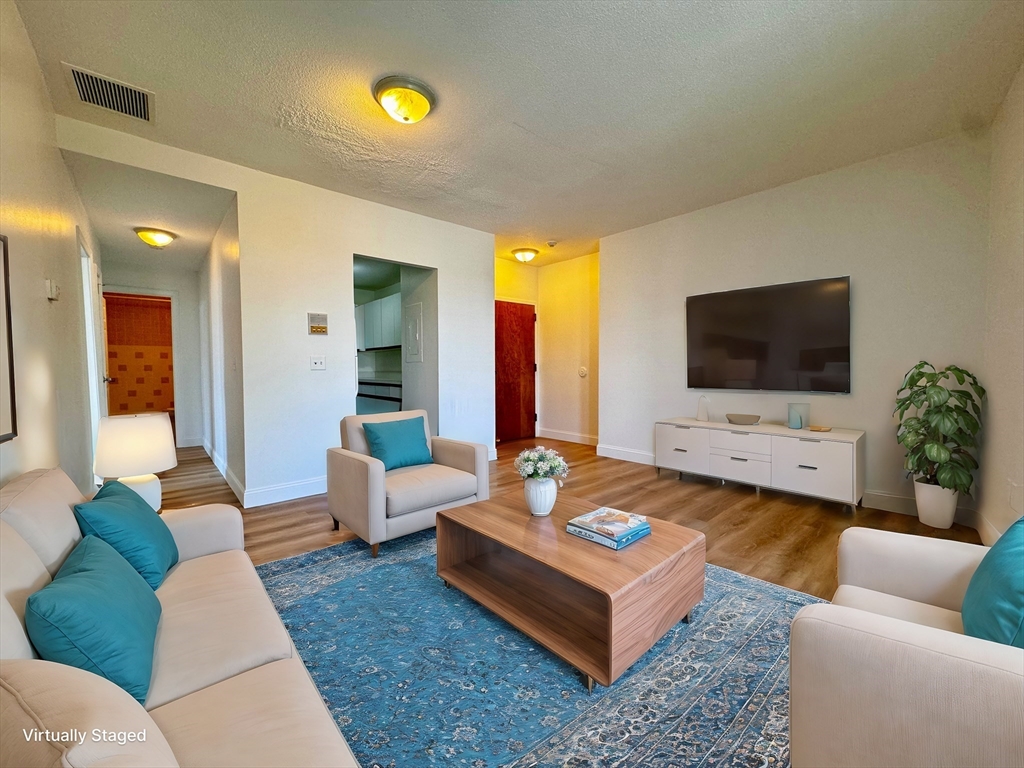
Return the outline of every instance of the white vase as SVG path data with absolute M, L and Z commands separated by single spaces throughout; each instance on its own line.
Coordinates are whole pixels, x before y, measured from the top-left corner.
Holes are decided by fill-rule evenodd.
M 917 479 L 914 484 L 916 502 L 919 518 L 924 523 L 932 527 L 944 529 L 950 528 L 953 522 L 956 510 L 958 498 L 958 491 L 926 483 L 921 479 Z
M 537 516 L 545 516 L 549 515 L 554 505 L 557 494 L 557 487 L 556 480 L 552 478 L 537 479 L 527 478 L 524 485 L 524 493 L 527 505 L 532 515 Z

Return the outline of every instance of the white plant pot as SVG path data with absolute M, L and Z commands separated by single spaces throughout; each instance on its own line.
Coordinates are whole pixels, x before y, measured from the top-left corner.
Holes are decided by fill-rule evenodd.
M 918 478 L 914 484 L 916 502 L 919 518 L 924 523 L 932 527 L 944 529 L 950 528 L 953 522 L 957 506 L 958 496 L 958 491 L 927 483 Z
M 545 516 L 549 515 L 554 505 L 557 494 L 557 484 L 555 478 L 546 478 L 542 479 L 526 478 L 524 486 L 524 493 L 527 505 L 532 515 L 537 516 Z

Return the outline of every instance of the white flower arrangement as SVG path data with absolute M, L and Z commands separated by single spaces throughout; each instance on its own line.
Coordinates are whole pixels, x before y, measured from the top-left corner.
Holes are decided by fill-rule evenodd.
M 568 464 L 556 451 L 538 446 L 521 452 L 515 460 L 514 465 L 519 474 L 525 479 L 565 478 L 569 472 Z

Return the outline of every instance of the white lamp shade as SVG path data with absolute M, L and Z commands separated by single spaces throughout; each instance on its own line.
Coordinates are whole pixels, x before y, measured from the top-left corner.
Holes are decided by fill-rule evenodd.
M 134 415 L 104 417 L 100 419 L 94 466 L 94 474 L 104 477 L 122 477 L 144 475 L 159 472 L 175 467 L 177 463 L 173 434 L 169 417 L 166 413 L 145 413 Z

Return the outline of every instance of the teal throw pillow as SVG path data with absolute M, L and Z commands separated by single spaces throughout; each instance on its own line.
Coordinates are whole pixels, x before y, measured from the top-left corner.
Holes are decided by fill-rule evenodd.
M 962 608 L 962 617 L 965 634 L 1024 649 L 1024 517 L 1013 524 L 995 543 L 984 557 L 972 577 L 965 595 Z
M 383 462 L 386 470 L 402 467 L 433 463 L 426 437 L 423 416 L 413 418 L 382 422 L 365 422 L 363 426 L 371 455 Z
M 80 668 L 104 677 L 121 687 L 141 703 L 145 701 L 151 680 L 156 633 L 161 611 L 160 603 L 153 591 L 129 563 L 103 540 L 91 535 L 84 537 L 70 554 L 50 584 L 28 597 L 24 619 L 29 636 L 42 659 Z
M 75 505 L 74 512 L 83 534 L 97 536 L 109 544 L 126 560 L 130 563 L 154 590 L 160 586 L 167 572 L 178 560 L 178 551 L 172 534 L 157 512 L 140 496 L 127 486 L 115 480 L 105 484 L 91 501 Z

